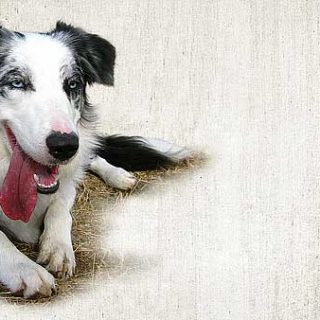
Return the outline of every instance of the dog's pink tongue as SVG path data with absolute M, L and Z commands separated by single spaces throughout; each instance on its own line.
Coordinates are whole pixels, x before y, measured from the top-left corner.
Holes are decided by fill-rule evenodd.
M 0 204 L 5 215 L 14 220 L 21 220 L 28 223 L 36 204 L 37 198 L 37 186 L 35 180 L 34 182 L 35 165 L 24 153 L 18 145 L 14 145 L 10 165 L 0 192 Z

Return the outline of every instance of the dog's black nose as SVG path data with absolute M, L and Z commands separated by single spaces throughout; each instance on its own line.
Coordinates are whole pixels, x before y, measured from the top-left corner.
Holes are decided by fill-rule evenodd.
M 59 160 L 62 161 L 70 159 L 71 157 L 75 155 L 78 149 L 79 145 L 79 140 L 77 134 L 73 132 L 71 133 L 62 133 L 54 131 L 52 131 L 50 135 L 46 138 L 46 144 L 49 150 L 49 152 L 54 158 Z

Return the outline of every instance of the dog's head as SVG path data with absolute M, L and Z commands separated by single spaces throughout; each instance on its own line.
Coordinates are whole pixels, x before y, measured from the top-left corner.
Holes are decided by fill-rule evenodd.
M 91 34 L 62 22 L 58 22 L 55 29 L 47 33 L 21 33 L 0 29 L 0 121 L 4 122 L 11 129 L 19 144 L 26 153 L 35 160 L 43 164 L 53 164 L 70 159 L 76 151 L 78 141 L 77 130 L 77 124 L 80 119 L 90 120 L 85 92 L 86 84 L 98 83 L 109 85 L 113 85 L 113 72 L 115 56 L 115 49 L 109 42 L 96 35 Z M 63 149 L 64 144 L 69 147 Z
M 10 31 L 0 27 L 0 127 L 3 127 L 10 142 L 14 159 L 23 158 L 18 165 L 24 168 L 27 164 L 32 167 L 33 176 L 38 185 L 38 190 L 49 193 L 56 191 L 58 183 L 57 174 L 59 165 L 64 164 L 71 160 L 77 152 L 79 145 L 79 124 L 90 121 L 90 106 L 87 101 L 85 92 L 86 86 L 95 83 L 113 85 L 113 73 L 115 57 L 115 49 L 109 42 L 98 36 L 66 24 L 62 22 L 58 22 L 54 30 L 47 33 L 23 33 Z

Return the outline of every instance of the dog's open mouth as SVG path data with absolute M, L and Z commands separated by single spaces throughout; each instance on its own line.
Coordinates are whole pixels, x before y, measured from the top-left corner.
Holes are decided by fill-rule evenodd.
M 37 200 L 37 193 L 51 194 L 57 191 L 59 187 L 58 173 L 59 169 L 58 166 L 46 166 L 35 161 L 25 153 L 19 144 L 10 128 L 6 126 L 6 131 L 12 150 L 12 154 L 8 171 L 5 177 L 0 194 L 0 202 L 2 209 L 6 216 L 13 220 L 21 220 L 28 223 L 36 204 Z

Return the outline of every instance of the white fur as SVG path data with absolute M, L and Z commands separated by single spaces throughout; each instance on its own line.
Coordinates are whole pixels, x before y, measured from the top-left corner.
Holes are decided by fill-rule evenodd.
M 95 133 L 92 127 L 88 128 L 82 125 L 80 119 L 80 112 L 74 107 L 74 102 L 69 100 L 63 88 L 63 79 L 72 72 L 72 67 L 75 63 L 72 52 L 62 42 L 47 35 L 35 34 L 25 34 L 25 38 L 16 38 L 10 46 L 10 53 L 5 62 L 5 67 L 0 73 L 0 79 L 11 68 L 23 68 L 31 78 L 34 90 L 8 90 L 0 98 L 0 176 L 0 184 L 3 183 L 11 159 L 11 149 L 4 128 L 4 122 L 10 127 L 22 149 L 34 160 L 46 166 L 53 159 L 49 153 L 46 144 L 46 139 L 52 130 L 73 131 L 79 136 L 80 145 L 76 156 L 66 164 L 60 166 L 59 171 L 60 187 L 56 193 L 49 195 L 39 194 L 36 206 L 29 222 L 14 221 L 10 219 L 0 211 L 0 227 L 8 233 L 22 241 L 32 243 L 39 243 L 39 253 L 37 262 L 45 266 L 45 268 L 32 261 L 17 250 L 4 233 L 0 231 L 0 281 L 8 287 L 13 292 L 22 291 L 25 298 L 38 294 L 45 296 L 50 296 L 54 290 L 54 278 L 48 271 L 54 273 L 59 277 L 68 277 L 73 275 L 76 264 L 71 239 L 71 231 L 72 219 L 70 213 L 76 194 L 76 186 L 83 178 L 88 167 L 100 176 L 107 183 L 114 187 L 126 190 L 133 187 L 136 182 L 134 176 L 123 169 L 113 166 L 103 159 L 94 155 L 93 149 L 95 145 Z M 147 143 L 172 157 L 177 161 L 187 156 L 187 151 L 159 139 L 147 139 Z
M 11 90 L 8 94 L 8 99 L 1 105 L 0 112 L 0 120 L 6 120 L 25 152 L 38 162 L 46 164 L 51 158 L 46 147 L 45 140 L 48 135 L 54 128 L 54 122 L 62 123 L 72 131 L 77 132 L 77 120 L 80 118 L 79 111 L 75 109 L 69 101 L 62 87 L 62 78 L 63 74 L 70 72 L 70 66 L 74 63 L 71 51 L 59 41 L 46 36 L 31 33 L 26 35 L 26 39 L 17 39 L 8 60 L 8 66 L 15 67 L 25 68 L 32 78 L 32 81 L 35 91 L 26 92 L 19 90 Z
M 130 173 L 120 167 L 116 167 L 110 164 L 104 159 L 98 156 L 90 163 L 90 170 L 98 175 L 104 180 L 106 184 L 119 189 L 126 190 L 131 189 L 136 184 L 136 180 L 134 176 Z
M 8 287 L 13 292 L 23 292 L 24 298 L 29 298 L 37 294 L 45 296 L 50 296 L 55 289 L 54 277 L 49 273 L 45 269 L 28 258 L 15 248 L 13 244 L 8 239 L 4 233 L 0 231 L 0 247 L 1 251 L 0 260 L 0 281 Z
M 86 167 L 90 164 L 92 151 L 94 144 L 94 131 L 81 126 L 79 122 L 80 114 L 68 99 L 62 87 L 63 76 L 70 72 L 69 67 L 74 63 L 72 54 L 68 48 L 57 40 L 44 35 L 34 34 L 26 34 L 24 39 L 16 39 L 9 56 L 4 72 L 14 67 L 25 68 L 30 76 L 35 90 L 30 91 L 12 90 L 8 91 L 5 98 L 0 98 L 0 136 L 3 143 L 0 144 L 0 183 L 2 184 L 8 169 L 11 155 L 11 149 L 3 125 L 4 121 L 9 125 L 23 150 L 36 161 L 45 165 L 53 158 L 48 152 L 45 139 L 56 126 L 73 131 L 79 135 L 80 145 L 77 155 L 68 164 L 60 166 L 59 173 L 60 186 L 57 192 L 51 195 L 38 194 L 38 200 L 30 221 L 26 223 L 10 219 L 0 211 L 0 226 L 21 241 L 32 243 L 39 243 L 38 265 L 17 250 L 4 234 L 0 231 L 0 281 L 8 287 L 13 292 L 22 291 L 25 298 L 38 294 L 50 296 L 54 290 L 54 278 L 48 271 L 65 278 L 73 275 L 76 264 L 71 239 L 71 231 L 72 219 L 70 213 L 76 194 L 76 185 L 83 179 Z M 135 183 L 135 178 L 123 169 L 114 167 L 98 156 L 91 165 L 91 169 L 100 175 L 109 185 L 123 189 L 131 188 Z M 41 235 L 41 227 L 43 223 L 44 229 Z M 47 267 L 44 269 L 39 263 Z
M 6 121 L 14 133 L 20 145 L 27 154 L 40 163 L 46 164 L 51 158 L 46 146 L 45 139 L 54 128 L 53 124 L 62 121 L 62 127 L 67 127 L 78 134 L 81 142 L 77 156 L 68 164 L 59 168 L 60 189 L 53 195 L 38 195 L 37 205 L 29 222 L 13 221 L 0 212 L 0 225 L 20 240 L 27 242 L 36 243 L 40 240 L 40 250 L 37 262 L 46 265 L 46 269 L 32 261 L 17 250 L 4 234 L 0 232 L 0 281 L 6 285 L 12 292 L 23 290 L 23 295 L 27 298 L 37 294 L 48 296 L 52 294 L 54 285 L 54 278 L 48 271 L 54 272 L 58 277 L 65 277 L 72 276 L 75 268 L 75 260 L 71 240 L 71 228 L 72 220 L 70 212 L 76 193 L 76 184 L 84 177 L 84 167 L 90 163 L 89 156 L 94 133 L 79 125 L 80 112 L 73 107 L 62 88 L 62 75 L 69 72 L 68 68 L 73 62 L 72 54 L 68 48 L 58 41 L 47 36 L 34 34 L 26 34 L 26 39 L 17 39 L 7 62 L 11 66 L 27 68 L 36 91 L 25 92 L 17 90 L 13 90 L 7 93 L 7 98 L 0 98 L 0 122 Z M 8 146 L 6 134 L 1 127 L 1 140 L 5 142 L 0 145 L 0 181 L 3 182 L 10 160 L 11 150 Z M 40 233 L 42 223 L 44 223 L 44 232 Z

